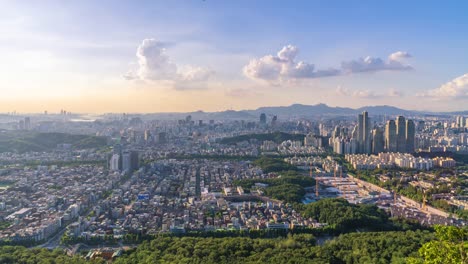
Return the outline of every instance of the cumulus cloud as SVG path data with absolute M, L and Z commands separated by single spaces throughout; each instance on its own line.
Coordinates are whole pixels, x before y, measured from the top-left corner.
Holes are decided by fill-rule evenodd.
M 303 61 L 296 62 L 296 57 L 299 51 L 297 47 L 291 45 L 287 45 L 280 50 L 276 55 L 269 55 L 256 59 L 252 59 L 243 69 L 244 76 L 254 79 L 261 79 L 270 81 L 291 79 L 314 78 L 337 75 L 340 70 L 333 69 L 316 71 L 314 65 Z
M 403 95 L 403 93 L 402 92 L 392 88 L 392 89 L 389 90 L 387 94 L 387 96 L 392 97 L 402 97 Z
M 399 91 L 394 89 L 390 89 L 387 93 L 377 93 L 373 91 L 368 89 L 364 90 L 351 90 L 347 88 L 343 88 L 342 86 L 338 86 L 336 90 L 335 89 L 335 94 L 338 96 L 352 97 L 359 98 L 370 98 L 391 97 L 401 97 L 404 95 Z
M 355 60 L 344 62 L 342 62 L 342 69 L 344 73 L 348 73 L 371 72 L 382 71 L 386 70 L 399 71 L 403 71 L 412 70 L 412 67 L 403 63 L 399 61 L 390 59 L 387 62 L 381 59 L 368 56 L 369 57 L 361 58 Z M 390 56 L 394 55 L 395 53 L 391 55 Z
M 370 90 L 352 90 L 338 86 L 336 90 L 335 89 L 335 94 L 339 96 L 346 96 L 358 98 L 373 98 L 380 97 L 380 95 L 378 95 L 374 92 Z
M 248 64 L 244 66 L 243 71 L 244 75 L 252 79 L 271 81 L 283 81 L 293 79 L 306 79 L 326 77 L 363 72 L 372 72 L 388 70 L 399 71 L 411 70 L 412 67 L 403 63 L 402 60 L 411 57 L 410 53 L 400 51 L 390 54 L 388 60 L 377 58 L 369 57 L 343 62 L 340 69 L 334 68 L 316 70 L 315 65 L 307 62 L 295 60 L 299 52 L 298 47 L 291 45 L 286 45 L 275 55 L 267 55 L 263 57 L 250 60 Z
M 444 84 L 438 88 L 430 90 L 426 93 L 418 94 L 420 96 L 434 97 L 445 98 L 468 98 L 468 73 L 465 74 L 450 81 Z
M 128 80 L 159 81 L 172 81 L 176 89 L 181 86 L 186 87 L 196 87 L 200 85 L 192 84 L 206 81 L 214 75 L 214 71 L 198 66 L 180 66 L 173 62 L 166 52 L 166 47 L 171 46 L 164 42 L 159 41 L 155 39 L 144 39 L 137 49 L 136 55 L 137 59 L 137 67 L 128 71 L 123 77 Z
M 139 69 L 138 70 L 138 75 L 141 79 L 158 80 L 170 80 L 175 78 L 177 74 L 177 68 L 176 64 L 171 61 L 169 57 L 166 53 L 165 47 L 163 43 L 154 39 L 145 39 L 140 45 L 137 49 L 136 55 L 138 60 Z
M 186 81 L 206 81 L 212 77 L 215 74 L 214 71 L 204 68 L 200 67 L 186 66 L 180 72 L 180 76 L 181 80 Z
M 349 89 L 345 88 L 341 87 L 343 86 L 338 86 L 336 90 L 335 91 L 336 95 L 341 96 L 349 96 L 351 94 Z
M 402 51 L 398 51 L 389 55 L 389 60 L 394 61 L 398 61 L 403 59 L 410 58 L 413 56 L 407 52 Z

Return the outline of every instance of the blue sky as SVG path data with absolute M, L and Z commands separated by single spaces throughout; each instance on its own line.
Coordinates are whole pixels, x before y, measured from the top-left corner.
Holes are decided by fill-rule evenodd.
M 465 106 L 468 101 L 468 2 L 460 1 L 205 1 L 0 1 L 0 55 L 5 59 L 0 66 L 0 88 L 6 96 L 0 101 L 0 111 L 53 111 L 66 107 L 75 112 L 108 112 L 115 111 L 140 112 L 243 109 L 269 105 L 277 105 L 326 103 L 330 105 L 357 107 L 365 105 L 389 104 L 410 109 L 429 110 L 467 110 Z

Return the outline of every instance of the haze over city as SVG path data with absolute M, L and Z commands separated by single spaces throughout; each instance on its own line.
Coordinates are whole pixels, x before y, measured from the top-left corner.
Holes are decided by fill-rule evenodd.
M 449 111 L 466 110 L 468 86 L 468 41 L 464 33 L 468 25 L 466 14 L 467 4 L 463 2 L 454 4 L 432 1 L 423 3 L 400 1 L 383 2 L 303 1 L 292 4 L 287 1 L 97 1 L 33 1 L 0 1 L 0 55 L 3 59 L 0 69 L 0 85 L 2 92 L 0 112 L 31 112 L 56 111 L 66 107 L 73 112 L 99 113 L 108 112 L 183 112 L 200 110 L 211 111 L 254 109 L 263 106 L 282 106 L 296 103 L 307 104 L 325 103 L 332 106 L 359 107 L 369 105 L 390 105 L 412 110 Z

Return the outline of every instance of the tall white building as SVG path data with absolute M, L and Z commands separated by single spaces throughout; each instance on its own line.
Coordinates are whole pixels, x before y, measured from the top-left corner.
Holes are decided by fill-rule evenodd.
M 119 171 L 120 169 L 120 155 L 118 154 L 113 154 L 110 160 L 110 170 L 113 171 Z

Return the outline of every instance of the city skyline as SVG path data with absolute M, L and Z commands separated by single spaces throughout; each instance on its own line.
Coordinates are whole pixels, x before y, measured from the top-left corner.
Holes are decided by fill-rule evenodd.
M 464 33 L 468 27 L 468 2 L 439 2 L 314 0 L 310 1 L 248 0 L 226 1 L 207 0 L 135 1 L 122 0 L 38 1 L 0 0 L 0 253 L 0 263 L 345 263 L 468 263 L 468 241 L 468 149 L 468 38 Z
M 461 34 L 468 24 L 463 12 L 465 3 L 427 3 L 423 6 L 413 3 L 354 3 L 304 2 L 291 6 L 284 2 L 252 2 L 218 3 L 213 1 L 169 2 L 102 2 L 84 1 L 67 3 L 52 1 L 33 3 L 14 1 L 1 1 L 0 10 L 0 53 L 7 63 L 0 66 L 0 85 L 2 93 L 0 112 L 56 112 L 62 109 L 85 113 L 124 112 L 168 112 L 213 111 L 253 109 L 263 106 L 283 106 L 297 103 L 309 105 L 323 103 L 330 105 L 355 108 L 370 105 L 389 105 L 412 110 L 447 111 L 464 110 L 468 99 L 468 56 L 464 49 L 468 44 L 468 40 Z

